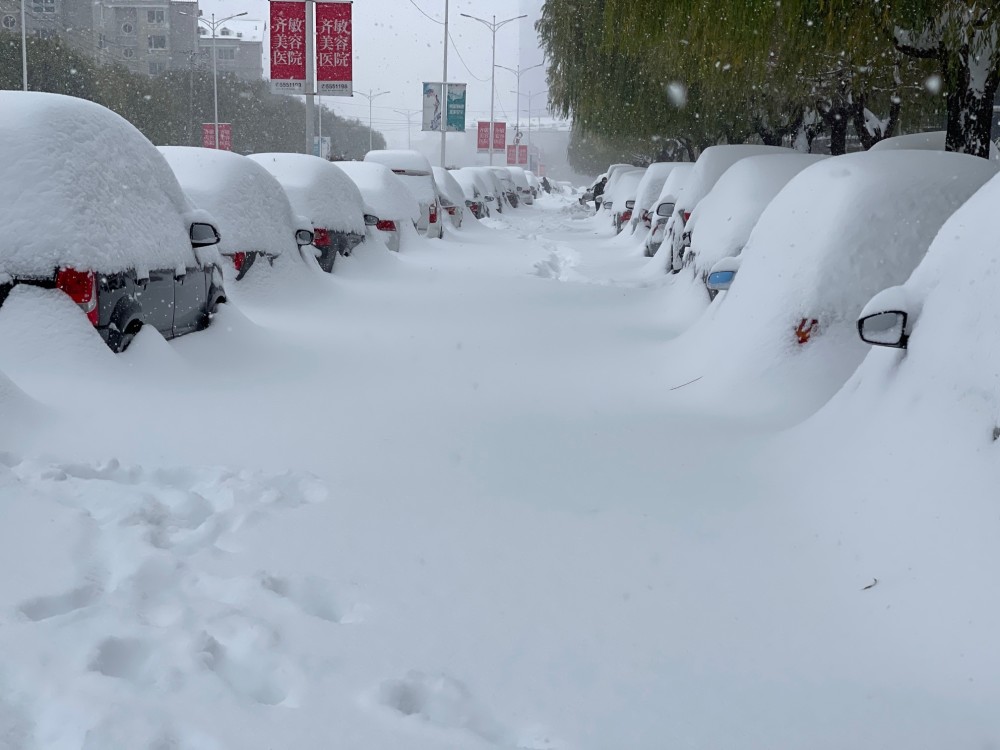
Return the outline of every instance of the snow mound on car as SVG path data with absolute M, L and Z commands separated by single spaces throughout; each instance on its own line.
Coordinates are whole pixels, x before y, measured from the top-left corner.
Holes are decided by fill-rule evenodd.
M 315 225 L 332 231 L 365 233 L 363 200 L 355 184 L 335 165 L 321 158 L 306 154 L 278 153 L 262 153 L 248 156 L 274 176 L 283 187 L 295 213 L 308 217 Z
M 280 183 L 264 167 L 245 156 L 222 150 L 178 146 L 179 147 L 159 147 L 185 192 L 195 205 L 210 212 L 215 219 L 221 235 L 220 252 L 230 254 L 238 252 L 265 252 L 274 255 L 297 249 L 294 237 L 296 221 L 289 201 Z
M 194 261 L 186 221 L 192 207 L 162 155 L 135 127 L 114 112 L 88 101 L 49 93 L 0 91 L 0 252 L 0 271 L 22 275 L 51 276 L 60 265 L 109 273 L 134 268 L 142 275 L 150 269 L 190 266 Z
M 643 210 L 652 210 L 655 206 L 654 202 L 661 191 L 670 174 L 681 162 L 658 162 L 650 165 L 646 170 L 638 186 L 634 210 L 641 217 Z
M 775 409 L 772 398 L 785 402 L 801 397 L 800 408 L 813 412 L 834 394 L 861 362 L 869 349 L 858 340 L 854 321 L 874 293 L 905 280 L 919 263 L 944 221 L 996 172 L 995 164 L 970 156 L 940 152 L 889 152 L 852 154 L 815 163 L 791 180 L 766 208 L 743 250 L 741 269 L 730 291 L 720 294 L 704 316 L 679 339 L 675 359 L 687 352 L 688 365 L 698 362 L 696 374 L 732 386 L 731 394 L 743 393 L 742 407 Z
M 714 264 L 723 258 L 739 253 L 760 216 L 770 202 L 793 177 L 806 168 L 827 157 L 820 155 L 790 153 L 777 155 L 749 157 L 737 162 L 721 176 L 715 186 L 698 205 L 694 211 L 687 226 L 692 232 L 691 256 L 696 278 L 706 276 Z
M 337 162 L 336 165 L 355 183 L 364 199 L 365 211 L 381 218 L 396 220 L 408 218 L 415 222 L 420 216 L 420 208 L 414 197 L 390 169 L 382 164 L 371 162 Z
M 691 210 L 705 197 L 725 171 L 742 159 L 752 156 L 794 153 L 790 149 L 782 147 L 755 145 L 720 145 L 707 148 L 702 152 L 694 166 L 689 178 L 686 182 L 683 194 L 678 201 L 678 209 Z
M 872 146 L 871 151 L 908 150 L 929 150 L 944 151 L 946 147 L 946 131 L 932 131 L 930 132 L 914 133 L 883 139 Z M 990 161 L 1000 161 L 1000 152 L 995 143 L 990 142 L 989 157 Z

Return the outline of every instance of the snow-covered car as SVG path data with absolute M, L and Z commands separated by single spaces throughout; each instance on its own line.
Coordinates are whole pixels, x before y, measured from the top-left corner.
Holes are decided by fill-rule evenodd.
M 389 168 L 376 162 L 353 162 L 346 161 L 335 163 L 354 183 L 362 195 L 365 215 L 365 223 L 385 244 L 391 251 L 399 251 L 402 245 L 401 237 L 409 231 L 411 235 L 421 215 L 421 208 L 413 194 Z
M 639 186 L 645 175 L 646 170 L 634 170 L 636 171 L 623 172 L 621 177 L 615 186 L 614 191 L 613 221 L 617 233 L 620 233 L 625 226 L 631 223 Z
M 625 182 L 626 175 L 637 175 L 640 180 L 644 170 L 640 168 L 628 166 L 627 168 L 614 170 L 611 174 L 605 187 L 602 198 L 602 208 L 612 214 L 612 222 L 615 223 L 614 218 L 614 213 L 620 203 L 624 211 L 624 205 L 625 197 L 620 194 L 619 187 L 624 184 L 627 186 L 631 183 L 631 178 Z
M 923 258 L 943 223 L 997 172 L 996 165 L 981 158 L 946 152 L 891 151 L 879 153 L 855 153 L 819 161 L 794 176 L 767 206 L 749 237 L 730 288 L 713 302 L 713 314 L 701 317 L 710 330 L 696 326 L 685 332 L 720 354 L 717 362 L 702 365 L 709 370 L 729 369 L 736 379 L 747 366 L 757 370 L 750 377 L 795 373 L 792 380 L 801 384 L 813 381 L 828 399 L 862 361 L 866 350 L 857 337 L 856 322 L 865 305 L 878 290 L 904 282 Z
M 533 197 L 537 198 L 543 190 L 542 184 L 538 177 L 530 170 L 525 170 L 525 175 L 531 189 Z
M 433 176 L 437 193 L 444 212 L 450 219 L 453 226 L 457 229 L 461 228 L 466 207 L 465 194 L 462 188 L 449 171 L 441 167 L 432 167 Z
M 652 205 L 652 226 L 644 241 L 644 253 L 646 257 L 652 257 L 657 253 L 665 238 L 667 225 L 673 214 L 678 199 L 693 171 L 694 167 L 693 163 L 682 163 L 676 165 L 668 175 L 658 196 Z
M 494 209 L 501 214 L 503 209 L 502 190 L 496 177 L 487 167 L 461 167 L 456 173 L 470 176 L 477 184 L 482 192 L 485 201 L 488 216 Z
M 657 162 L 648 166 L 638 186 L 635 203 L 632 210 L 631 223 L 634 231 L 641 224 L 645 230 L 650 230 L 652 226 L 656 200 L 662 190 L 667 178 L 671 171 L 681 162 Z
M 143 326 L 152 326 L 168 339 L 206 327 L 216 307 L 225 301 L 218 230 L 210 214 L 196 209 L 187 198 L 163 156 L 134 126 L 112 111 L 89 101 L 56 94 L 0 91 L 0 280 L 0 302 L 19 284 L 60 289 L 76 302 L 112 351 L 123 351 Z
M 365 162 L 382 164 L 390 169 L 402 182 L 418 202 L 421 212 L 416 227 L 419 232 L 431 238 L 440 238 L 442 234 L 442 218 L 430 163 L 421 153 L 413 150 L 377 150 L 366 153 Z
M 196 207 L 207 211 L 212 215 L 221 234 L 218 252 L 231 261 L 240 280 L 260 255 L 271 261 L 283 253 L 311 245 L 313 238 L 311 221 L 295 214 L 281 185 L 263 166 L 248 158 L 229 151 L 181 146 L 159 147 L 188 197 Z
M 755 224 L 769 203 L 792 178 L 808 167 L 827 157 L 794 152 L 749 157 L 739 161 L 723 173 L 713 188 L 700 202 L 691 215 L 685 231 L 690 234 L 691 244 L 685 257 L 685 264 L 693 269 L 695 276 L 706 282 L 710 273 L 718 262 L 724 258 L 738 255 L 747 241 Z M 714 296 L 714 289 L 709 288 L 710 296 Z
M 527 176 L 523 168 L 515 166 L 508 166 L 506 169 L 511 176 L 520 201 L 527 205 L 532 205 L 534 201 L 534 194 Z
M 364 239 L 366 230 L 362 197 L 356 186 L 343 172 L 328 161 L 312 155 L 287 153 L 264 153 L 251 155 L 250 159 L 260 165 L 280 183 L 295 213 L 312 221 L 317 262 L 322 270 L 331 273 L 338 255 L 348 256 Z
M 462 190 L 465 204 L 475 218 L 480 219 L 488 217 L 488 206 L 485 193 L 486 188 L 483 182 L 472 173 L 460 169 L 448 170 Z
M 913 133 L 884 139 L 874 144 L 870 150 L 875 152 L 893 150 L 927 150 L 944 151 L 946 146 L 946 131 L 929 131 L 927 132 Z M 994 161 L 1000 161 L 1000 150 L 995 143 L 991 142 L 989 149 L 989 160 Z
M 505 167 L 488 167 L 487 169 L 494 175 L 500 187 L 501 196 L 511 208 L 517 208 L 519 204 L 519 193 L 509 170 Z
M 725 171 L 742 159 L 752 156 L 793 153 L 791 149 L 781 147 L 757 145 L 720 145 L 707 148 L 700 154 L 686 183 L 683 193 L 678 197 L 675 209 L 665 228 L 665 239 L 670 249 L 670 255 L 667 261 L 667 270 L 678 273 L 683 265 L 684 255 L 690 243 L 690 234 L 686 232 L 686 225 L 693 211 L 698 204 L 709 192 Z

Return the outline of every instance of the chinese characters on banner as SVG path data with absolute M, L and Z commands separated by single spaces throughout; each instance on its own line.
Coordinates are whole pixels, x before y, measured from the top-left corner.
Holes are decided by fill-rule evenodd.
M 516 165 L 517 145 L 510 145 L 506 147 L 507 155 L 507 165 Z
M 273 0 L 270 4 L 270 74 L 272 91 L 276 93 L 295 94 L 305 94 L 306 64 L 306 3 L 301 1 L 282 2 Z
M 490 151 L 490 123 L 487 121 L 479 121 L 477 129 L 477 151 L 482 153 Z M 493 134 L 493 151 L 503 153 L 506 148 L 506 123 L 494 123 Z
M 232 127 L 230 123 L 219 123 L 219 139 L 218 146 L 220 150 L 232 151 Z M 216 148 L 215 135 L 215 127 L 214 123 L 203 123 L 203 148 Z
M 423 82 L 423 107 L 422 130 L 440 132 L 442 128 L 441 118 L 445 115 L 447 132 L 465 132 L 466 104 L 466 83 L 448 83 L 447 88 L 447 103 L 445 107 L 443 92 L 443 84 L 436 82 Z
M 518 145 L 517 150 L 517 164 L 523 166 L 528 164 L 528 145 Z
M 318 2 L 316 6 L 316 52 L 318 95 L 352 96 L 353 92 L 352 6 L 350 2 Z

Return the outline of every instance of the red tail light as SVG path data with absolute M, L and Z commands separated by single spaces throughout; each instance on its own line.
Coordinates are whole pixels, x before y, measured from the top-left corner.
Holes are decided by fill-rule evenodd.
M 632 217 L 632 211 L 628 210 L 622 214 L 622 220 L 623 222 L 628 221 L 630 221 Z
M 234 267 L 236 271 L 240 271 L 245 263 L 246 261 L 246 252 L 237 252 L 232 255 L 232 260 Z
M 80 271 L 70 268 L 59 269 L 56 280 L 56 287 L 65 293 L 84 310 L 92 324 L 98 325 L 98 315 L 96 277 L 92 271 Z
M 470 210 L 474 213 L 479 213 L 481 209 L 479 203 L 473 202 L 475 203 L 470 204 Z
M 438 209 L 436 204 L 432 204 L 429 209 L 429 223 L 433 224 L 438 221 Z
M 382 231 L 396 231 L 396 226 L 394 221 L 390 220 L 380 220 L 376 225 L 376 229 Z
M 683 211 L 682 214 L 683 218 L 683 222 L 686 224 L 690 218 L 691 215 L 691 211 Z
M 321 248 L 329 246 L 331 242 L 328 230 L 325 228 L 316 227 L 314 230 L 314 239 L 312 244 L 317 248 Z
M 457 207 L 455 206 L 449 206 L 445 207 L 445 209 L 450 216 L 455 216 L 456 214 Z

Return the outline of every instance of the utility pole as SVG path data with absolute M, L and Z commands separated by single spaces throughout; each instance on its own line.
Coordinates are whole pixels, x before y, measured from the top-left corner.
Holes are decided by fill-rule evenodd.
M 213 13 L 210 21 L 203 18 L 198 18 L 199 22 L 205 24 L 212 32 L 213 93 L 214 107 L 214 131 L 215 149 L 219 150 L 219 129 L 218 96 L 217 51 L 216 43 L 217 33 L 217 29 L 224 23 L 235 18 L 248 15 L 246 11 L 217 20 L 215 18 L 215 14 Z
M 371 88 L 366 95 L 364 92 L 358 91 L 353 92 L 367 98 L 369 102 L 369 151 L 373 150 L 373 134 L 372 125 L 373 121 L 372 116 L 372 103 L 375 98 L 390 93 L 389 91 L 381 91 L 377 93 L 373 93 Z
M 306 43 L 305 47 L 306 63 L 305 99 L 306 113 L 306 154 L 312 154 L 314 146 L 314 120 L 315 116 L 314 95 L 316 88 L 315 53 L 315 17 L 314 13 L 315 7 L 315 0 L 306 0 L 305 4 L 306 18 Z
M 393 111 L 407 118 L 407 126 L 408 130 L 407 134 L 408 138 L 408 149 L 412 149 L 412 142 L 411 119 L 414 114 L 421 114 L 421 110 L 412 111 L 410 110 L 400 110 L 394 109 Z
M 494 136 L 493 132 L 494 128 L 495 106 L 495 70 L 497 66 L 495 62 L 496 52 L 496 33 L 498 29 L 511 22 L 528 16 L 525 14 L 509 18 L 499 22 L 496 21 L 496 17 L 494 14 L 492 22 L 484 19 L 463 13 L 459 15 L 478 21 L 491 30 L 492 36 L 491 88 L 490 125 L 489 164 L 493 166 L 494 150 Z
M 449 13 L 449 0 L 445 0 L 443 55 L 442 98 L 441 136 L 441 167 L 446 168 L 446 142 L 448 111 L 448 48 L 449 40 L 448 35 Z
M 515 95 L 516 93 L 516 119 L 515 132 L 520 133 L 519 109 L 520 93 L 520 76 L 529 71 L 542 66 L 545 62 L 530 66 L 527 68 L 521 69 L 519 65 L 514 69 L 500 65 L 495 66 L 511 72 L 515 74 L 517 81 Z
M 25 4 L 26 0 L 21 0 L 20 17 L 21 15 L 21 43 L 22 65 L 23 91 L 28 92 L 28 71 L 27 60 L 26 37 L 26 19 Z

